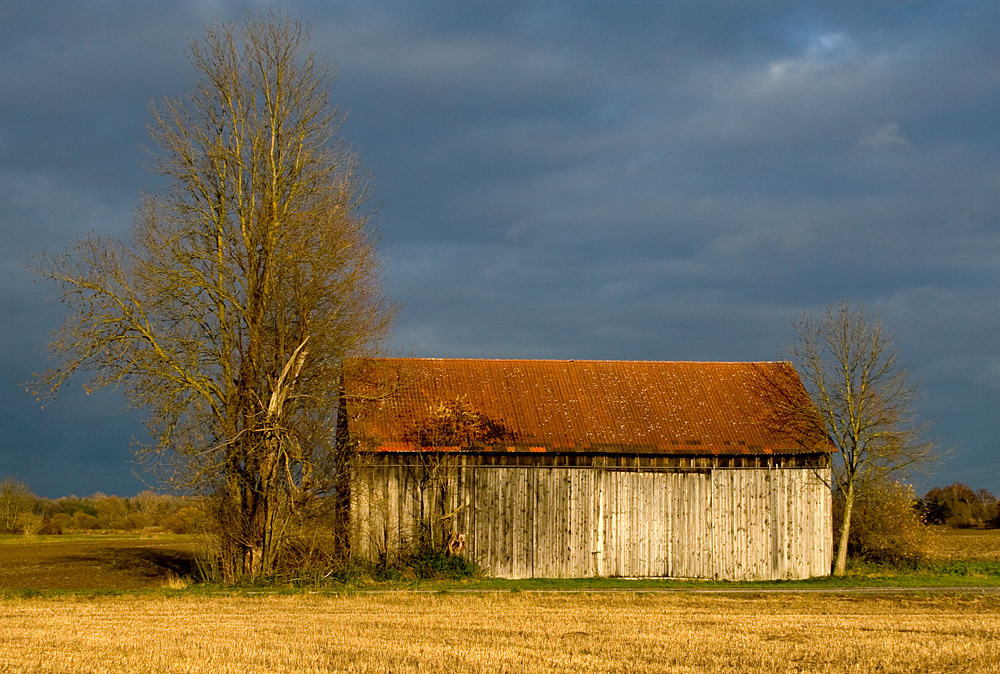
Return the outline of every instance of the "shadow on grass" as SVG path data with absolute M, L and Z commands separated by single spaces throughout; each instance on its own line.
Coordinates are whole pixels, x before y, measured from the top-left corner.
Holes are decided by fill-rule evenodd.
M 118 569 L 131 575 L 139 575 L 149 578 L 165 577 L 171 574 L 182 577 L 191 576 L 196 569 L 194 552 L 165 549 L 115 548 L 106 551 L 105 559 Z
M 96 537 L 85 540 L 73 540 L 43 539 L 0 545 L 0 589 L 68 590 L 102 588 L 118 590 L 162 587 L 166 581 L 174 577 L 184 578 L 191 575 L 195 568 L 195 545 L 189 540 L 153 540 L 136 537 L 130 539 L 110 540 Z
M 189 577 L 196 571 L 195 554 L 190 551 L 162 548 L 128 547 L 108 546 L 62 555 L 52 561 L 52 565 L 70 572 L 89 568 L 97 575 L 113 574 L 123 579 L 125 586 L 129 585 L 128 579 L 144 585 L 174 576 L 181 577 Z M 120 586 L 118 582 L 112 586 Z

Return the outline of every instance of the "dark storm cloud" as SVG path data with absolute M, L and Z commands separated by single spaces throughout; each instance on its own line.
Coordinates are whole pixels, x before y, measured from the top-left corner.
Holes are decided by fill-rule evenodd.
M 1000 95 L 1000 53 L 994 48 L 1000 13 L 992 3 L 848 3 L 292 2 L 286 9 L 312 24 L 312 46 L 340 68 L 332 97 L 349 113 L 342 130 L 374 174 L 387 289 L 401 307 L 393 348 L 405 355 L 733 360 L 776 358 L 796 316 L 844 298 L 863 302 L 896 329 L 902 357 L 923 383 L 940 440 L 963 448 L 937 480 L 964 479 L 1000 492 L 993 411 L 1000 387 L 1000 304 L 995 296 L 1000 276 L 1000 137 L 995 117 Z M 183 92 L 191 79 L 183 51 L 205 22 L 237 20 L 267 3 L 144 3 L 138 6 L 23 3 L 3 8 L 0 81 L 7 93 L 0 115 L 0 215 L 4 228 L 2 309 L 5 315 L 3 375 L 11 403 L 2 418 L 16 439 L 0 449 L 1 464 L 52 492 L 75 488 L 66 471 L 98 476 L 118 460 L 106 491 L 132 491 L 126 438 L 143 432 L 135 416 L 108 416 L 118 399 L 69 395 L 40 412 L 13 385 L 45 362 L 33 349 L 58 322 L 60 306 L 39 301 L 46 291 L 17 267 L 27 254 L 58 249 L 88 230 L 125 233 L 140 190 L 157 188 L 157 178 L 140 171 L 148 100 Z M 69 467 L 46 484 L 31 455 Z

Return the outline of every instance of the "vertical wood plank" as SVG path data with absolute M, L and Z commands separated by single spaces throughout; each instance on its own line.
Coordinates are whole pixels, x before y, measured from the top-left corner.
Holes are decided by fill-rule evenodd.
M 832 497 L 824 481 L 830 469 L 778 468 L 714 469 L 710 472 L 642 470 L 607 470 L 596 465 L 589 467 L 475 465 L 461 457 L 449 476 L 445 508 L 458 532 L 466 535 L 466 553 L 494 575 L 518 577 L 592 576 L 675 576 L 759 579 L 798 578 L 828 574 L 833 550 L 830 517 Z M 400 546 L 413 538 L 419 523 L 420 502 L 408 456 L 389 461 L 383 458 L 352 467 L 349 531 L 352 555 L 374 559 L 385 546 Z M 424 507 L 437 516 L 442 511 L 439 492 L 432 490 L 424 498 Z

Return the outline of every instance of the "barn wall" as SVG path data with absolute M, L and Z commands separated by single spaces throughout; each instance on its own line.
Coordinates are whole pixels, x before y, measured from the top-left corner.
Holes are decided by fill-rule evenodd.
M 697 471 L 608 469 L 597 467 L 505 466 L 465 465 L 465 456 L 455 465 L 435 467 L 437 480 L 419 480 L 428 473 L 418 467 L 380 462 L 358 466 L 351 488 L 352 554 L 371 559 L 390 553 L 414 538 L 423 511 L 432 515 L 438 533 L 452 529 L 465 536 L 465 554 L 479 562 L 491 575 L 510 578 L 544 577 L 633 576 L 691 577 L 742 580 L 791 579 L 829 574 L 832 551 L 830 492 L 824 481 L 829 479 L 829 469 L 795 468 L 709 469 Z

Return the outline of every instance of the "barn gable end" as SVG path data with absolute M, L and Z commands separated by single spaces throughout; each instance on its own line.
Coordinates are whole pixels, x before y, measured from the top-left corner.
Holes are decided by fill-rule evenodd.
M 815 412 L 797 375 L 789 363 L 725 363 L 421 359 L 377 359 L 350 363 L 345 370 L 344 438 L 358 448 L 350 493 L 351 554 L 374 559 L 422 535 L 440 542 L 462 538 L 466 553 L 498 577 L 650 576 L 755 579 L 798 578 L 828 574 L 832 550 L 829 478 L 831 445 L 823 434 L 804 432 L 808 424 L 788 423 L 790 410 Z

